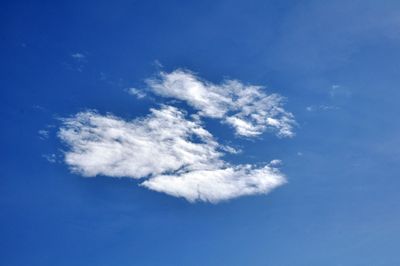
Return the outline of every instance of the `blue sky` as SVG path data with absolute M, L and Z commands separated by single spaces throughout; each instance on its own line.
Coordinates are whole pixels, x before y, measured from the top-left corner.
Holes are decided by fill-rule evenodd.
M 1 61 L 0 68 L 0 99 L 2 175 L 0 181 L 0 265 L 399 265 L 400 214 L 399 177 L 400 167 L 399 138 L 400 30 L 400 3 L 396 1 L 115 1 L 68 1 L 56 3 L 49 1 L 3 1 L 0 10 Z M 128 128 L 148 129 L 134 120 L 152 117 L 149 109 L 162 110 L 163 106 L 171 106 L 187 113 L 177 120 L 187 130 L 202 128 L 212 134 L 213 141 L 193 136 L 192 144 L 210 151 L 212 155 L 204 162 L 200 160 L 187 161 L 188 174 L 202 166 L 211 171 L 231 169 L 239 178 L 254 177 L 254 171 L 266 166 L 280 171 L 274 176 L 269 170 L 262 176 L 287 180 L 276 186 L 261 187 L 259 183 L 243 186 L 232 183 L 233 190 L 225 194 L 212 182 L 210 187 L 218 190 L 199 189 L 199 198 L 183 189 L 176 192 L 176 185 L 159 187 L 160 193 L 139 184 L 156 176 L 153 161 L 145 178 L 136 179 L 138 160 L 148 167 L 150 159 L 163 160 L 173 153 L 166 149 L 156 158 L 146 156 L 132 160 L 136 146 L 129 146 L 124 138 L 118 140 L 125 147 L 119 160 L 128 164 L 104 162 L 85 152 L 75 161 L 65 161 L 78 145 L 70 137 L 60 138 L 60 129 L 71 129 L 64 118 L 79 122 L 75 116 L 96 109 L 96 118 L 125 121 Z M 241 114 L 245 105 L 224 104 L 231 87 L 220 87 L 232 79 L 241 83 L 240 92 L 258 84 L 260 93 L 281 95 L 285 114 L 294 114 L 293 136 L 279 136 L 279 127 L 256 123 L 258 136 L 243 136 L 229 119 Z M 210 101 L 201 106 L 190 95 L 185 98 L 162 82 L 162 73 L 168 75 L 180 70 L 185 74 L 181 80 L 193 78 L 224 99 L 222 104 L 213 98 L 195 98 Z M 95 162 L 93 177 L 82 177 L 88 168 L 87 162 Z M 94 136 L 103 144 L 110 140 L 101 134 L 107 129 L 97 125 L 102 130 Z M 225 110 L 221 116 L 210 112 L 213 103 Z M 221 150 L 226 145 L 242 151 L 236 154 Z M 167 167 L 168 173 L 181 178 L 185 175 Z M 142 98 L 132 94 L 132 88 L 147 95 Z M 256 192 L 241 196 L 247 188 L 255 188 Z M 148 80 L 157 81 L 159 90 L 152 88 Z M 251 164 L 254 169 L 246 172 L 240 166 Z M 281 160 L 280 166 L 268 165 L 274 159 Z M 93 129 L 85 123 L 77 129 Z M 133 133 L 121 125 L 121 132 Z M 118 178 L 124 170 L 128 178 Z M 117 156 L 112 148 L 111 159 Z

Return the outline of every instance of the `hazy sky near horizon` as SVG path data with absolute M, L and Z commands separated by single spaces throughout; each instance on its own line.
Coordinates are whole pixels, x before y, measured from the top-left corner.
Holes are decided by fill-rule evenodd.
M 4 1 L 0 7 L 1 63 L 0 74 L 2 173 L 0 180 L 0 265 L 351 265 L 399 265 L 400 259 L 397 250 L 400 237 L 400 197 L 398 192 L 400 168 L 399 136 L 400 90 L 400 3 L 395 1 L 43 1 Z

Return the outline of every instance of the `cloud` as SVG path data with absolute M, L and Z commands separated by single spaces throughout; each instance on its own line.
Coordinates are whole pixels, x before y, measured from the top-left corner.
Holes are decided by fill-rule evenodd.
M 80 72 L 83 72 L 85 66 L 88 62 L 87 57 L 85 54 L 79 52 L 75 52 L 75 53 L 70 54 L 72 61 L 71 60 L 63 64 L 65 64 L 65 65 L 68 69 Z
M 49 135 L 49 131 L 47 130 L 41 129 L 43 130 L 39 130 L 38 133 L 38 134 L 40 138 L 41 139 L 43 140 L 48 139 Z
M 329 94 L 331 98 L 350 98 L 352 94 L 351 91 L 339 85 L 335 85 L 337 84 L 334 85 L 333 84 L 329 90 Z
M 323 111 L 338 110 L 339 108 L 339 107 L 331 105 L 326 105 L 322 104 L 320 105 L 314 105 L 308 106 L 307 105 L 306 110 L 310 112 L 319 111 Z
M 55 163 L 57 162 L 57 158 L 56 154 L 43 154 L 42 157 L 47 160 L 47 161 L 51 163 Z
M 257 167 L 253 165 L 232 165 L 222 160 L 226 147 L 218 144 L 211 134 L 202 125 L 199 119 L 188 119 L 185 112 L 171 106 L 163 106 L 159 109 L 151 109 L 148 116 L 129 121 L 110 115 L 101 115 L 94 111 L 81 112 L 72 117 L 63 119 L 58 135 L 68 146 L 65 156 L 65 161 L 73 171 L 84 176 L 104 175 L 114 177 L 127 177 L 144 180 L 141 185 L 150 189 L 186 199 L 191 202 L 198 201 L 218 202 L 245 195 L 264 194 L 276 187 L 285 183 L 285 178 L 273 164 Z
M 209 132 L 202 128 L 198 122 L 186 120 L 183 112 L 172 106 L 165 106 L 160 109 L 151 109 L 151 114 L 145 118 L 141 118 L 128 122 L 110 115 L 103 116 L 92 111 L 80 113 L 63 121 L 64 125 L 59 132 L 59 137 L 67 143 L 71 149 L 66 155 L 65 160 L 71 166 L 73 170 L 85 176 L 105 175 L 110 176 L 125 176 L 138 178 L 177 170 L 184 167 L 199 167 L 217 160 L 221 153 L 217 151 L 217 145 Z M 197 142 L 192 141 L 193 137 L 197 139 Z
M 128 91 L 127 92 L 132 95 L 139 99 L 144 99 L 142 98 L 146 97 L 146 93 L 144 91 L 134 88 L 130 88 L 126 90 Z
M 279 137 L 291 137 L 294 135 L 293 126 L 295 124 L 293 115 L 283 109 L 283 98 L 277 94 L 266 94 L 262 86 L 246 85 L 237 80 L 226 80 L 220 84 L 215 84 L 201 79 L 188 70 L 176 70 L 170 73 L 162 72 L 156 77 L 147 80 L 147 84 L 154 93 L 164 97 L 173 98 L 187 102 L 189 105 L 198 110 L 201 116 L 221 119 L 225 123 L 233 127 L 237 135 L 248 137 L 252 137 L 257 136 L 268 130 L 274 130 Z
M 71 57 L 75 59 L 80 61 L 81 60 L 85 60 L 86 58 L 87 57 L 83 54 L 78 52 L 76 53 L 71 54 Z
M 284 177 L 278 170 L 267 165 L 260 168 L 255 168 L 250 165 L 239 165 L 213 169 L 203 169 L 168 175 L 160 175 L 143 182 L 142 185 L 156 191 L 163 192 L 176 197 L 182 197 L 191 202 L 200 201 L 207 201 L 215 203 L 220 201 L 242 196 L 246 195 L 261 194 L 265 194 L 286 182 Z

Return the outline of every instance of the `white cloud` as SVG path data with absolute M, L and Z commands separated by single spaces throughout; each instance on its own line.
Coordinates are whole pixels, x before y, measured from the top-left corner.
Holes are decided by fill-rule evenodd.
M 59 137 L 69 145 L 71 149 L 66 155 L 65 160 L 71 166 L 73 170 L 85 176 L 105 175 L 114 177 L 125 176 L 136 178 L 178 170 L 183 167 L 199 167 L 219 159 L 221 153 L 217 151 L 217 144 L 213 139 L 210 133 L 201 127 L 200 123 L 191 121 L 185 119 L 184 113 L 171 106 L 165 106 L 159 110 L 151 109 L 151 114 L 145 118 L 135 120 L 128 122 L 110 115 L 103 116 L 92 111 L 80 113 L 73 117 L 64 120 L 64 125 L 59 132 Z M 197 138 L 199 142 L 193 142 L 191 138 Z
M 249 165 L 240 165 L 234 167 L 230 166 L 222 168 L 198 170 L 191 171 L 169 175 L 160 175 L 143 182 L 142 185 L 156 191 L 163 192 L 170 195 L 184 198 L 191 202 L 198 201 L 208 201 L 214 203 L 224 200 L 246 195 L 261 194 L 265 194 L 286 182 L 284 176 L 276 169 L 269 166 L 265 166 L 260 168 L 254 168 Z
M 150 189 L 186 199 L 190 201 L 203 201 L 216 202 L 246 195 L 266 193 L 285 182 L 284 176 L 272 164 L 259 167 L 248 165 L 240 165 L 234 166 L 222 160 L 223 152 L 227 147 L 218 144 L 210 133 L 202 127 L 201 121 L 197 119 L 189 120 L 183 111 L 171 106 L 164 106 L 159 109 L 151 109 L 151 113 L 146 117 L 127 121 L 111 115 L 101 115 L 93 111 L 82 112 L 72 117 L 62 120 L 63 124 L 58 133 L 59 137 L 68 145 L 69 149 L 65 154 L 65 162 L 70 166 L 72 170 L 85 176 L 105 175 L 115 177 L 145 178 L 142 185 Z
M 78 52 L 76 53 L 71 54 L 71 57 L 78 60 L 85 60 L 86 58 L 87 57 L 83 54 Z
M 283 98 L 276 94 L 266 94 L 261 86 L 246 85 L 236 80 L 227 80 L 218 85 L 201 79 L 189 71 L 183 70 L 176 70 L 170 73 L 161 72 L 158 77 L 147 80 L 147 84 L 153 92 L 161 96 L 178 99 L 186 102 L 195 109 L 199 110 L 199 114 L 203 116 L 221 119 L 226 123 L 232 126 L 238 135 L 249 137 L 257 136 L 268 130 L 275 130 L 277 135 L 281 137 L 290 137 L 294 135 L 293 130 L 294 120 L 293 115 L 283 109 Z
M 47 161 L 51 163 L 55 163 L 57 162 L 57 158 L 56 154 L 44 154 L 41 156 L 47 160 Z
M 47 139 L 49 136 L 49 131 L 47 130 L 41 129 L 43 130 L 40 130 L 38 131 L 39 137 L 43 140 Z
M 130 88 L 126 90 L 128 91 L 127 92 L 132 95 L 139 99 L 141 99 L 145 97 L 146 97 L 146 93 L 144 91 L 134 88 Z
M 319 111 L 323 111 L 338 110 L 339 108 L 339 107 L 331 105 L 326 105 L 322 104 L 320 105 L 314 105 L 308 106 L 307 105 L 306 110 L 310 112 Z
M 331 98 L 347 98 L 351 97 L 352 94 L 351 91 L 342 86 L 338 85 L 334 84 L 336 85 L 332 85 L 329 90 L 329 94 Z

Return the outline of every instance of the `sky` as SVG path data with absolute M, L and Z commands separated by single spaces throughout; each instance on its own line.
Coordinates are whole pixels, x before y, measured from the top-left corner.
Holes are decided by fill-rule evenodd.
M 400 265 L 400 196 L 397 190 L 400 185 L 400 123 L 398 117 L 400 113 L 400 2 L 396 1 L 137 1 L 15 1 L 1 1 L 0 16 L 0 98 L 1 140 L 0 217 L 0 265 L 7 265 L 289 265 Z

